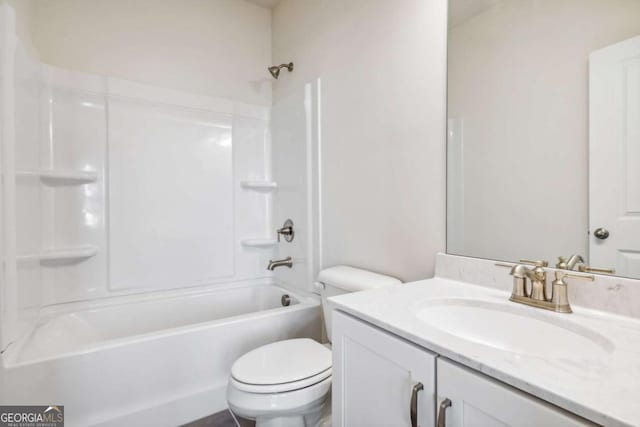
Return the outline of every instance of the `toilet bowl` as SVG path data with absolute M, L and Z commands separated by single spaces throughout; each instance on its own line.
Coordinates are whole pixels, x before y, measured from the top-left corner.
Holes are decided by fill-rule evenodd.
M 240 417 L 256 421 L 256 427 L 300 427 L 321 426 L 326 427 L 330 425 L 327 415 L 330 411 L 331 372 L 332 364 L 330 347 L 307 338 L 298 338 L 271 343 L 255 349 L 242 356 L 233 364 L 227 388 L 227 399 L 230 410 Z M 389 286 L 401 283 L 398 279 L 346 266 L 337 266 L 321 271 L 316 286 L 322 297 L 325 325 L 329 339 L 331 338 L 331 303 L 327 301 L 328 297 L 344 293 Z

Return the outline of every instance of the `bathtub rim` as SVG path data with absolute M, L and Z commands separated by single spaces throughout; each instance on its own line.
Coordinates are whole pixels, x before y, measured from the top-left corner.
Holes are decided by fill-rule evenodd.
M 187 331 L 197 331 L 222 325 L 269 317 L 282 313 L 290 313 L 315 308 L 321 305 L 320 298 L 315 294 L 297 290 L 293 290 L 276 282 L 272 279 L 263 280 L 241 281 L 220 285 L 214 285 L 200 288 L 196 290 L 190 289 L 186 292 L 161 292 L 161 295 L 145 295 L 140 298 L 128 296 L 120 296 L 112 298 L 108 301 L 89 301 L 85 304 L 83 309 L 66 307 L 53 307 L 48 313 L 40 315 L 34 325 L 26 331 L 20 339 L 10 344 L 0 356 L 1 369 L 9 369 L 27 366 L 33 364 L 49 362 L 61 359 L 89 354 L 96 352 L 128 345 L 138 342 L 144 342 L 181 334 Z M 23 349 L 29 341 L 37 328 L 56 317 L 81 311 L 87 311 L 126 304 L 136 304 L 176 298 L 214 293 L 220 291 L 256 287 L 269 287 L 279 288 L 295 297 L 300 302 L 291 306 L 281 307 L 241 314 L 218 319 L 184 325 L 123 337 L 101 341 L 73 350 L 61 352 L 51 355 L 24 360 L 20 360 Z M 84 305 L 80 303 L 70 303 L 77 307 Z

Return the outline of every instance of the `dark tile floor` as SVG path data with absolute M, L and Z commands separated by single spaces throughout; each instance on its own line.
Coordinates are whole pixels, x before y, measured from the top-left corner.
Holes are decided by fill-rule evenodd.
M 194 421 L 186 424 L 180 427 L 238 427 L 230 411 L 226 410 Z M 239 419 L 239 427 L 255 427 L 255 422 L 243 419 Z

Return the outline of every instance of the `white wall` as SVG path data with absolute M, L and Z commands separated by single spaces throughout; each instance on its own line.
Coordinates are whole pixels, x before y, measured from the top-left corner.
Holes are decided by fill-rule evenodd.
M 347 2 L 339 0 L 312 1 L 282 0 L 273 12 L 273 63 L 293 61 L 296 69 L 291 73 L 283 72 L 274 86 L 274 105 L 301 91 L 305 83 L 321 78 L 322 234 L 323 265 L 348 264 L 396 276 L 406 281 L 432 276 L 435 252 L 445 250 L 445 110 L 446 0 L 351 0 Z
M 63 68 L 106 75 L 153 85 L 262 105 L 271 105 L 271 80 L 266 70 L 271 60 L 270 11 L 242 0 L 38 0 L 34 5 L 33 21 L 35 25 L 32 36 L 44 62 Z
M 541 258 L 554 261 L 557 256 L 575 253 L 587 254 L 588 208 L 587 158 L 588 154 L 588 55 L 592 51 L 640 33 L 640 2 L 636 0 L 511 0 L 502 2 L 450 30 L 449 42 L 449 117 L 461 120 L 464 148 L 464 223 L 449 224 L 454 228 L 464 228 L 463 240 L 448 243 L 448 252 L 496 259 Z

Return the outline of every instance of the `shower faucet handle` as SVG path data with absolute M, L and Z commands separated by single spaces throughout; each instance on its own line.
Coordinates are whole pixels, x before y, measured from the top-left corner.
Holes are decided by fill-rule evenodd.
M 276 230 L 277 234 L 277 239 L 279 243 L 280 241 L 281 236 L 284 236 L 285 242 L 289 242 L 293 241 L 295 234 L 293 227 L 294 225 L 293 221 L 291 219 L 287 219 L 284 223 L 282 227 Z

